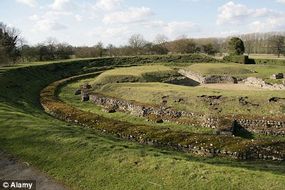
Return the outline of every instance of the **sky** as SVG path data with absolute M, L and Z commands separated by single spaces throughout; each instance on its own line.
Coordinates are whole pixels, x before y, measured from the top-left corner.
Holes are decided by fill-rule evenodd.
M 234 0 L 230 1 L 226 0 L 0 0 L 0 21 L 21 31 L 21 35 L 29 44 L 33 45 L 44 41 L 50 38 L 54 38 L 61 42 L 65 42 L 75 46 L 92 46 L 102 41 L 104 44 L 125 45 L 132 34 L 142 34 L 146 40 L 153 41 L 157 35 L 162 34 L 166 36 L 170 40 L 176 39 L 182 36 L 186 36 L 190 38 L 211 37 L 222 37 L 245 33 L 279 31 L 285 31 L 285 0 Z

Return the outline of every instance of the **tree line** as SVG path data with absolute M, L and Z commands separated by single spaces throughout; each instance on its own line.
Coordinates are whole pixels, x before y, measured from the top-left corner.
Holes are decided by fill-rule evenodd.
M 127 45 L 121 46 L 117 46 L 110 44 L 105 46 L 101 41 L 91 47 L 85 46 L 76 47 L 65 43 L 60 43 L 55 39 L 50 38 L 44 42 L 32 46 L 25 43 L 17 29 L 8 26 L 0 22 L 0 64 L 10 64 L 18 62 L 44 61 L 51 60 L 57 60 L 73 58 L 104 57 L 102 56 L 123 56 L 146 55 L 183 54 L 198 53 L 202 53 L 210 55 L 223 54 L 228 53 L 228 45 L 233 36 L 225 38 L 203 38 L 193 39 L 183 36 L 171 41 L 164 35 L 157 35 L 153 42 L 146 41 L 141 34 L 135 34 L 130 37 Z M 273 32 L 269 33 L 254 33 L 235 36 L 243 40 L 246 54 L 275 54 L 278 56 L 285 54 L 285 32 Z

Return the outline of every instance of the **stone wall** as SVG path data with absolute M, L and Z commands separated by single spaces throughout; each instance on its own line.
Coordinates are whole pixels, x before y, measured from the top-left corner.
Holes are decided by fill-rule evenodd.
M 177 72 L 180 74 L 184 76 L 200 83 L 200 84 L 204 84 L 205 82 L 205 78 L 201 75 L 192 71 L 188 70 L 187 71 L 182 69 L 181 69 Z
M 192 112 L 178 111 L 161 106 L 145 105 L 133 101 L 129 101 L 110 97 L 99 94 L 91 94 L 90 99 L 94 104 L 102 106 L 106 111 L 111 112 L 121 111 L 122 112 L 126 112 L 139 117 L 144 117 L 150 120 L 158 122 L 168 121 L 175 122 L 181 124 L 186 124 L 199 126 L 204 127 L 212 128 L 223 133 L 229 133 L 233 128 L 235 124 L 240 126 L 249 132 L 270 135 L 285 135 L 285 121 L 281 119 L 277 120 L 272 120 L 261 118 L 256 118 L 252 119 L 247 117 L 237 116 L 232 116 L 214 117 L 210 115 L 205 115 Z
M 227 83 L 234 84 L 238 83 L 238 82 L 237 78 L 229 76 L 223 76 L 213 75 L 209 75 L 211 76 L 206 76 L 205 79 L 205 84 L 210 84 L 223 83 Z

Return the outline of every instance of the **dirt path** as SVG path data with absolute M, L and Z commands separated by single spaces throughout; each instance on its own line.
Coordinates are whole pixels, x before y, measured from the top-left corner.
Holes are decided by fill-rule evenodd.
M 48 176 L 32 167 L 27 163 L 18 161 L 13 157 L 12 156 L 7 154 L 0 150 L 0 179 L 3 180 L 36 180 L 36 189 L 39 190 L 66 190 L 68 189 L 61 184 L 48 177 Z M 0 185 L 0 189 L 2 189 L 2 182 Z

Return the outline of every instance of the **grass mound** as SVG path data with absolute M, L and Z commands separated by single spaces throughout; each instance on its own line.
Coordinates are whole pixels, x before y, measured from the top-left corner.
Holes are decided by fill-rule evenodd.
M 98 85 L 103 85 L 113 83 L 134 82 L 155 82 L 162 81 L 169 78 L 169 77 L 177 75 L 177 72 L 172 69 L 169 67 L 161 65 L 152 65 L 148 66 L 141 66 L 125 68 L 120 68 L 107 71 L 98 76 L 94 82 Z

